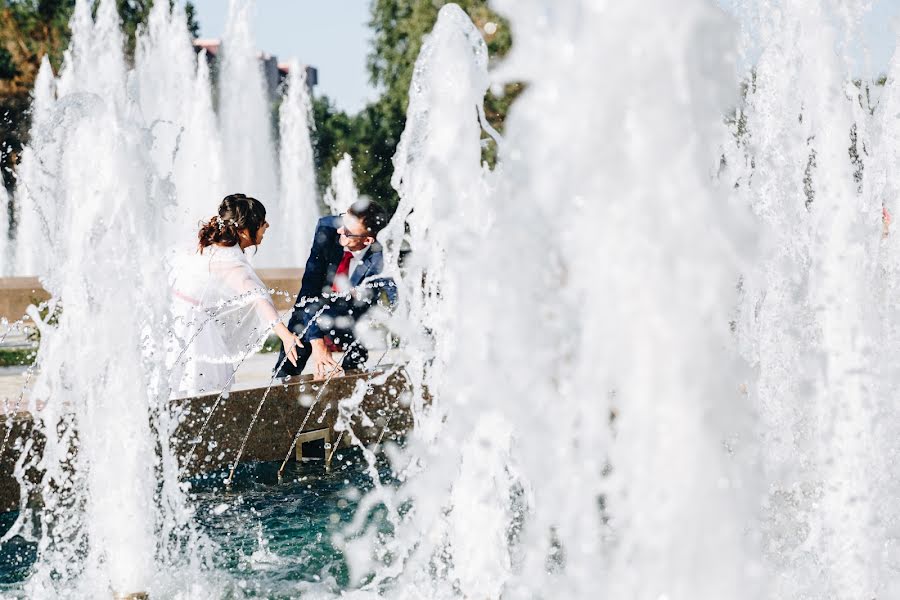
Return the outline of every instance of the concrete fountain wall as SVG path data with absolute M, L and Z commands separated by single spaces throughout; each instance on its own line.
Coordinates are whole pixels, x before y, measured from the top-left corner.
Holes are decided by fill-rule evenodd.
M 314 381 L 308 375 L 272 386 L 249 436 L 241 459 L 242 463 L 257 461 L 282 461 L 303 421 L 304 433 L 327 430 L 330 439 L 343 445 L 356 442 L 368 445 L 377 442 L 397 441 L 413 424 L 406 397 L 407 380 L 402 369 L 387 366 L 371 372 L 351 371 L 328 382 Z M 254 388 L 234 391 L 220 402 L 202 433 L 200 429 L 218 399 L 217 394 L 174 400 L 174 409 L 182 413 L 181 424 L 177 430 L 174 443 L 184 476 L 192 476 L 201 473 L 226 473 L 233 462 L 266 388 Z M 0 439 L 9 439 L 0 456 L 0 512 L 15 510 L 20 506 L 20 487 L 15 477 L 16 464 L 28 464 L 42 452 L 44 440 L 34 427 L 32 414 L 21 412 L 0 421 Z M 366 383 L 366 390 L 358 405 L 353 403 L 349 425 L 352 435 L 340 424 L 339 409 L 347 413 L 349 400 L 361 381 Z M 37 476 L 36 468 L 26 474 L 31 479 Z M 40 502 L 40 497 L 32 497 L 29 502 Z M 186 463 L 194 447 L 190 463 Z

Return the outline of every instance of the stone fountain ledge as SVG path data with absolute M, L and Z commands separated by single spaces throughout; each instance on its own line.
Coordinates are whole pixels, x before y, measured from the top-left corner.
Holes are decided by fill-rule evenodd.
M 366 382 L 366 391 L 350 424 L 354 436 L 365 444 L 398 440 L 413 424 L 408 405 L 407 382 L 403 369 L 389 364 L 370 371 L 351 371 L 328 382 L 313 380 L 311 374 L 272 385 L 245 448 L 240 462 L 265 461 L 282 461 L 299 427 L 306 420 L 303 433 L 320 432 L 336 442 L 340 436 L 344 445 L 351 437 L 334 430 L 339 418 L 339 403 L 353 395 L 360 381 Z M 226 471 L 236 457 L 253 415 L 266 391 L 266 386 L 234 390 L 219 402 L 205 429 L 203 424 L 218 399 L 218 393 L 171 401 L 184 415 L 174 437 L 174 447 L 185 475 Z M 18 509 L 20 489 L 13 472 L 26 441 L 33 440 L 31 452 L 42 452 L 43 437 L 34 430 L 34 421 L 28 412 L 18 412 L 0 422 L 0 440 L 11 429 L 9 443 L 0 456 L 0 512 Z M 39 503 L 41 498 L 33 497 L 30 502 Z M 37 478 L 39 474 L 33 471 L 28 477 Z M 191 462 L 185 462 L 193 449 Z M 322 437 L 317 433 L 304 437 Z
M 298 379 L 272 387 L 244 451 L 242 462 L 282 460 L 299 426 L 310 413 L 304 431 L 315 437 L 324 429 L 332 440 L 337 440 L 338 402 L 351 396 L 359 380 L 372 382 L 359 409 L 369 418 L 365 424 L 357 417 L 352 424 L 354 435 L 364 443 L 398 439 L 413 423 L 403 397 L 407 384 L 402 369 L 376 366 L 376 362 L 402 364 L 405 358 L 400 351 L 371 349 L 369 371 L 359 371 L 333 378 L 322 391 L 323 382 L 313 382 L 311 374 L 305 374 Z M 277 354 L 261 353 L 250 357 L 239 367 L 232 393 L 219 404 L 196 447 L 190 464 L 182 466 L 188 475 L 227 469 L 236 455 L 251 419 L 270 381 Z M 40 452 L 44 443 L 41 435 L 33 430 L 33 416 L 21 408 L 29 406 L 27 366 L 0 367 L 0 441 L 10 430 L 9 442 L 0 455 L 0 513 L 19 508 L 19 486 L 12 473 L 24 442 L 33 438 L 32 452 Z M 35 277 L 0 278 L 0 317 L 13 322 L 22 318 L 28 305 L 46 300 L 49 296 Z M 181 461 L 186 458 L 203 422 L 216 400 L 218 393 L 173 401 L 184 411 L 185 417 L 175 436 L 175 447 Z M 277 308 L 282 311 L 290 310 L 303 273 L 303 269 L 261 269 L 257 271 L 271 290 Z M 14 333 L 4 340 L 10 347 L 21 342 Z M 319 400 L 310 408 L 310 401 L 321 393 Z M 385 381 L 379 381 L 386 372 L 392 372 Z

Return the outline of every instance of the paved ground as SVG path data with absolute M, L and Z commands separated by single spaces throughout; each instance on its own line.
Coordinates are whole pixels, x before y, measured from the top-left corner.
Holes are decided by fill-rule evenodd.
M 21 398 L 24 405 L 23 391 L 27 380 L 26 367 L 0 367 L 0 404 L 0 413 L 4 413 L 8 410 L 13 410 Z

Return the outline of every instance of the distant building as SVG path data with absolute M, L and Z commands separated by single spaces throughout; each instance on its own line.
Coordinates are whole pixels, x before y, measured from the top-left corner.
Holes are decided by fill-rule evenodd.
M 277 57 L 260 51 L 257 55 L 260 61 L 270 97 L 275 97 L 278 87 L 287 76 L 289 71 L 289 63 L 279 63 Z M 216 65 L 221 49 L 221 40 L 213 38 L 198 38 L 193 41 L 194 50 L 198 53 L 202 50 L 206 50 L 206 55 L 212 74 L 217 72 Z M 318 70 L 314 67 L 307 65 L 305 67 L 307 75 L 307 84 L 311 91 L 318 81 Z
M 311 90 L 317 83 L 317 68 L 308 65 L 302 66 L 306 71 L 306 81 Z M 279 72 L 279 81 L 283 81 L 288 76 L 291 64 L 282 62 L 283 63 L 278 63 L 277 67 Z

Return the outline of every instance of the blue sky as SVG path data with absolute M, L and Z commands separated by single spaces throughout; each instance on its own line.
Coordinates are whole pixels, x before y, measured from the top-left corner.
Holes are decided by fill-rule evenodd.
M 370 0 L 256 0 L 255 34 L 259 48 L 284 60 L 294 57 L 319 69 L 319 84 L 316 93 L 330 96 L 339 107 L 349 112 L 356 112 L 377 95 L 369 82 L 365 65 L 370 36 L 367 25 Z M 900 25 L 900 0 L 874 0 L 872 9 L 862 23 L 861 37 L 868 49 L 872 73 L 885 72 L 896 43 L 895 29 Z M 203 37 L 220 37 L 224 29 L 228 0 L 192 0 L 197 9 L 197 15 Z M 733 7 L 743 4 L 743 0 L 717 0 L 728 12 L 733 11 Z M 858 64 L 864 65 L 861 49 L 857 58 Z
M 369 83 L 366 62 L 370 39 L 368 25 L 370 0 L 256 0 L 255 35 L 259 49 L 277 56 L 283 62 L 294 56 L 301 62 L 317 67 L 320 71 L 317 93 L 330 96 L 342 110 L 356 112 L 377 95 Z M 221 37 L 227 15 L 228 0 L 191 0 L 195 6 L 203 37 Z

